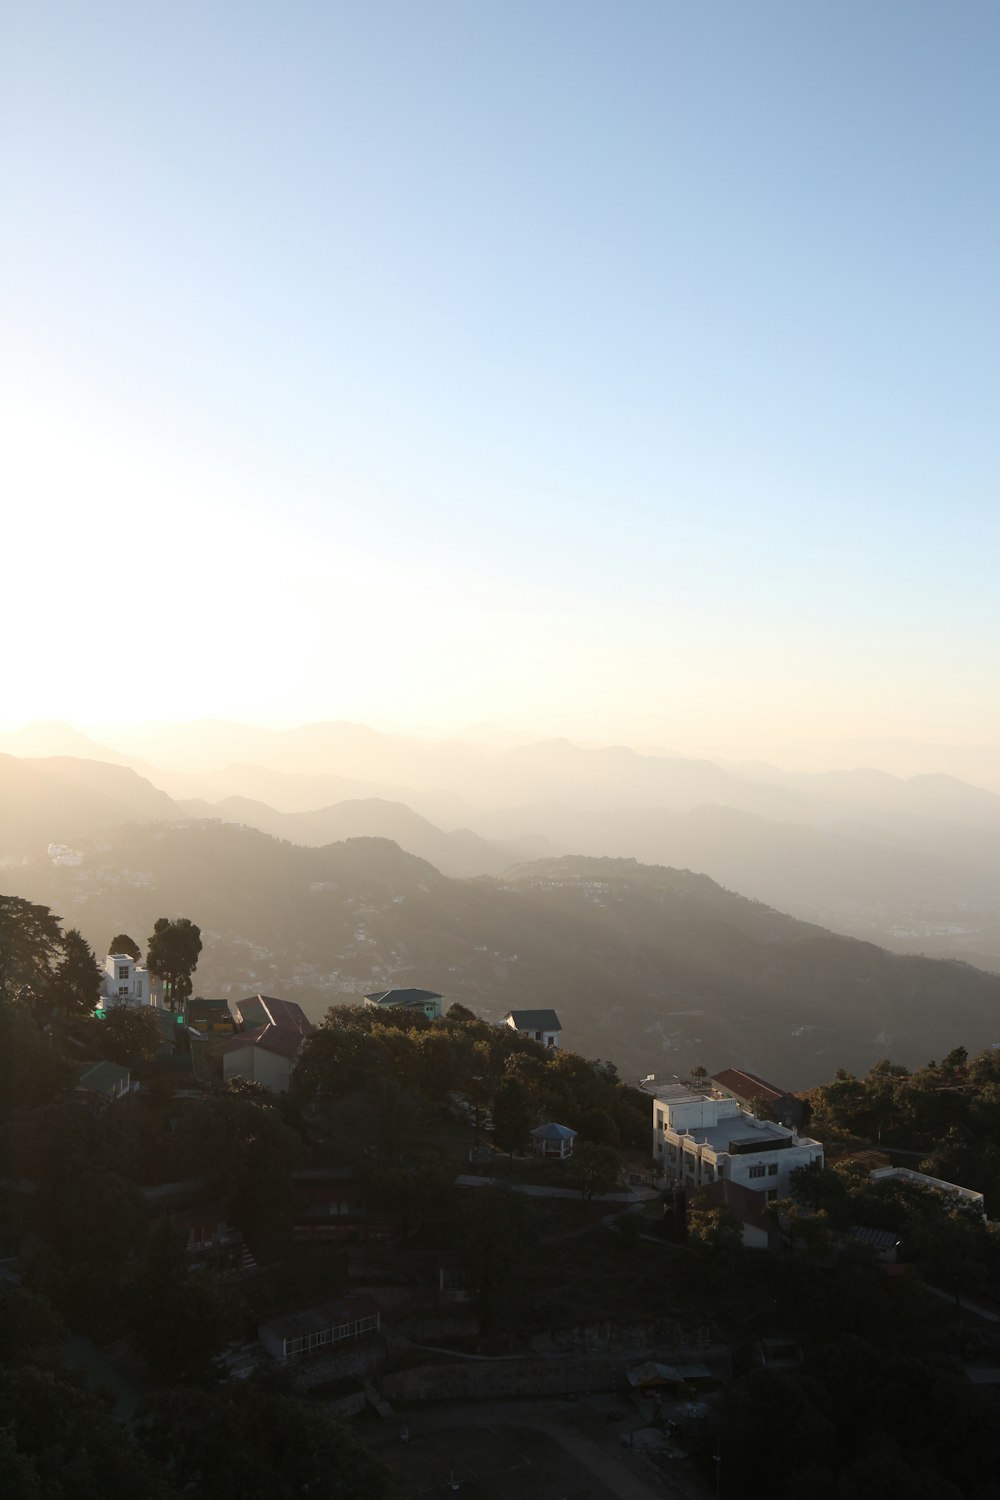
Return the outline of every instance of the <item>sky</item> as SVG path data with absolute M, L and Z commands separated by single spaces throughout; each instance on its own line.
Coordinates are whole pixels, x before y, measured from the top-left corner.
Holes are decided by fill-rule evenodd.
M 1000 12 L 990 0 L 850 0 L 804 6 L 799 0 L 460 2 L 133 3 L 7 0 L 0 21 L 3 355 L 3 728 L 46 717 L 86 724 L 211 716 L 274 724 L 341 718 L 394 727 L 495 722 L 534 732 L 795 760 L 797 746 L 848 740 L 1000 743 L 997 368 L 1000 243 Z

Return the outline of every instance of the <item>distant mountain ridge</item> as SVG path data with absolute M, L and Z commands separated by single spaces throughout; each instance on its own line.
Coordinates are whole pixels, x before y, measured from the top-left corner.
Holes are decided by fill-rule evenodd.
M 443 831 L 404 804 L 379 798 L 350 799 L 312 811 L 281 813 L 263 803 L 248 798 L 230 797 L 213 804 L 197 799 L 178 804 L 193 817 L 219 817 L 225 821 L 242 824 L 300 845 L 319 846 L 354 837 L 389 838 L 408 852 L 426 860 L 444 875 L 463 877 L 485 874 L 498 875 L 514 861 L 533 854 L 527 843 L 495 844 L 466 829 Z
M 577 747 L 562 739 L 490 749 L 409 741 L 358 726 L 333 724 L 259 733 L 229 725 L 225 749 L 263 749 L 287 766 L 302 752 L 319 765 L 336 752 L 344 769 L 374 771 L 368 780 L 325 771 L 274 769 L 237 761 L 212 772 L 133 770 L 78 757 L 18 760 L 23 771 L 0 773 L 0 859 L 29 857 L 48 842 L 63 842 L 135 819 L 178 819 L 189 813 L 232 819 L 311 846 L 351 836 L 389 837 L 451 876 L 496 875 L 522 858 L 564 853 L 635 858 L 646 863 L 689 867 L 792 914 L 900 951 L 915 950 L 965 958 L 983 967 L 1000 969 L 1000 797 L 949 776 L 922 774 L 905 781 L 871 769 L 803 775 L 757 766 L 758 783 L 712 764 L 636 753 L 623 747 Z M 424 790 L 375 779 L 375 771 L 449 775 L 449 766 L 493 800 L 475 803 L 449 785 L 427 783 Z M 33 725 L 18 742 L 36 744 L 50 733 L 65 743 L 94 744 L 65 725 Z M 201 726 L 182 726 L 176 735 L 192 754 Z M 27 784 L 28 767 L 60 779 Z M 628 801 L 660 787 L 664 802 Z M 522 803 L 502 800 L 525 790 L 537 795 Z M 9 791 L 17 773 L 25 785 Z
M 23 758 L 0 753 L 0 858 L 33 855 L 50 842 L 67 843 L 135 822 L 180 821 L 186 816 L 167 795 L 128 767 L 70 757 Z

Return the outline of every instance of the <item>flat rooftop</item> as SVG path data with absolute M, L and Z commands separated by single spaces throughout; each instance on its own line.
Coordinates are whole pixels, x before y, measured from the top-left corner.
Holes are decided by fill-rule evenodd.
M 703 1093 L 694 1091 L 682 1084 L 658 1084 L 654 1082 L 645 1085 L 645 1090 L 649 1092 L 659 1101 L 669 1104 L 694 1101 L 710 1097 Z
M 707 1127 L 696 1126 L 680 1134 L 695 1143 L 707 1145 L 717 1152 L 728 1152 L 733 1149 L 738 1153 L 757 1150 L 778 1149 L 792 1145 L 792 1132 L 783 1130 L 769 1123 L 759 1130 L 747 1127 L 745 1121 L 737 1117 L 724 1120 L 715 1126 Z

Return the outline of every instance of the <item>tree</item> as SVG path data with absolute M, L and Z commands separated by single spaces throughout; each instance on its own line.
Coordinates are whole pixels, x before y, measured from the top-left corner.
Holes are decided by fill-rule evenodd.
M 184 1236 L 164 1217 L 151 1229 L 145 1259 L 134 1280 L 129 1294 L 130 1342 L 146 1360 L 157 1379 L 166 1384 L 204 1380 L 218 1374 L 217 1361 L 227 1343 L 237 1334 L 241 1320 L 233 1286 L 205 1269 L 191 1271 L 183 1245 Z
M 45 1299 L 32 1292 L 10 1283 L 1 1283 L 0 1288 L 0 1362 L 5 1366 L 22 1361 L 32 1362 L 37 1351 L 56 1348 L 65 1342 L 67 1331 L 56 1313 Z
M 278 1257 L 290 1236 L 293 1211 L 292 1174 L 297 1161 L 300 1141 L 284 1122 L 272 1096 L 259 1097 L 242 1085 L 234 1089 L 227 1089 L 185 1111 L 175 1137 L 177 1161 L 192 1175 L 204 1173 L 212 1189 L 227 1201 L 233 1220 L 244 1234 L 256 1258 L 263 1263 Z
M 497 1090 L 493 1107 L 493 1125 L 494 1141 L 498 1148 L 507 1152 L 509 1156 L 523 1148 L 534 1120 L 528 1093 L 516 1078 L 504 1077 Z
M 46 1368 L 27 1365 L 0 1370 L 0 1476 L 5 1500 L 148 1500 L 177 1500 L 177 1494 L 116 1421 L 101 1395 L 88 1389 L 85 1381 L 60 1368 Z
M 482 1188 L 464 1190 L 455 1219 L 456 1241 L 460 1258 L 478 1295 L 481 1337 L 492 1333 L 519 1273 L 531 1254 L 538 1236 L 536 1213 L 532 1200 L 502 1183 Z
M 52 979 L 51 992 L 53 1002 L 65 1015 L 90 1016 L 99 1004 L 103 985 L 103 975 L 90 947 L 77 929 L 68 929 L 62 939 L 62 955 Z
M 137 1009 L 118 1007 L 109 1011 L 104 1020 L 94 1022 L 94 1043 L 103 1057 L 125 1066 L 152 1061 L 159 1051 L 163 1041 L 161 1029 L 156 1015 L 151 1008 Z
M 377 1152 L 364 1158 L 359 1168 L 359 1177 L 382 1207 L 399 1215 L 404 1241 L 414 1221 L 430 1212 L 440 1212 L 446 1201 L 455 1175 L 435 1151 L 402 1149 L 393 1153 Z
M 38 1107 L 48 1102 L 70 1080 L 72 1069 L 70 1064 L 55 1054 L 40 1026 L 34 1012 L 25 1001 L 0 999 L 0 1120 L 7 1118 L 17 1109 Z
M 590 1107 L 584 1110 L 579 1117 L 579 1133 L 587 1141 L 618 1147 L 620 1143 L 620 1133 L 614 1119 L 606 1109 Z
M 141 960 L 141 949 L 134 939 L 126 934 L 117 934 L 111 939 L 107 951 L 108 955 L 126 955 L 130 957 L 138 964 Z
M 790 1175 L 791 1196 L 796 1205 L 807 1207 L 815 1212 L 824 1211 L 836 1227 L 846 1227 L 850 1219 L 850 1191 L 848 1182 L 841 1173 L 816 1163 L 794 1169 Z
M 202 947 L 200 929 L 187 918 L 170 919 L 161 917 L 156 920 L 147 955 L 147 967 L 162 981 L 165 1001 L 171 1013 L 190 996 L 192 991 L 192 978 Z
M 742 1226 L 738 1218 L 726 1208 L 700 1209 L 691 1209 L 688 1218 L 688 1243 L 692 1250 L 697 1273 L 707 1286 L 714 1287 L 729 1279 L 737 1270 L 743 1258 Z
M 44 1009 L 49 1001 L 51 980 L 62 951 L 62 937 L 58 918 L 47 907 L 9 896 L 0 896 L 0 999 L 25 1001 L 37 1011 Z
M 610 1145 L 587 1141 L 578 1143 L 574 1153 L 575 1176 L 580 1186 L 582 1196 L 588 1200 L 595 1196 L 612 1191 L 618 1180 L 620 1168 L 620 1156 Z
M 194 1500 L 321 1500 L 386 1500 L 393 1491 L 388 1471 L 380 1460 L 367 1450 L 353 1429 L 316 1403 L 288 1394 L 271 1378 L 225 1381 L 213 1387 L 178 1388 L 159 1396 L 148 1414 L 140 1438 L 145 1451 L 165 1467 L 180 1492 Z

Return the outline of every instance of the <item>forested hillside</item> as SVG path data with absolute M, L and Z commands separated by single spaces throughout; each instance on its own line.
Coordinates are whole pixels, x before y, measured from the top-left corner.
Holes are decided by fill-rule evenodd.
M 49 904 L 99 946 L 109 930 L 144 930 L 151 910 L 197 914 L 206 939 L 198 981 L 203 993 L 236 995 L 262 988 L 308 1002 L 318 1017 L 331 999 L 397 983 L 426 984 L 494 1019 L 514 1005 L 555 1005 L 573 1049 L 613 1059 L 626 1074 L 681 1074 L 697 1063 L 721 1067 L 733 1060 L 793 1087 L 810 1087 L 841 1065 L 862 1072 L 887 1052 L 912 1067 L 946 1051 L 957 1032 L 976 1050 L 1000 1038 L 1000 978 L 962 964 L 895 955 L 793 919 L 723 889 L 705 876 L 622 860 L 570 858 L 518 866 L 501 879 L 453 880 L 386 840 L 356 839 L 315 849 L 295 847 L 247 829 L 203 823 L 122 830 L 87 849 L 84 864 L 71 870 L 36 864 L 17 869 L 18 893 Z

